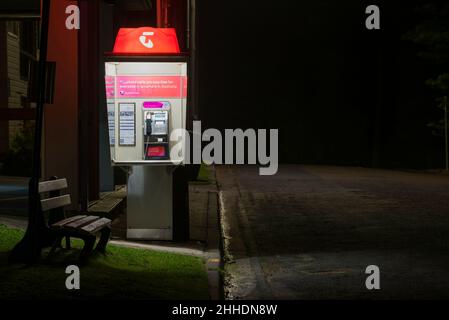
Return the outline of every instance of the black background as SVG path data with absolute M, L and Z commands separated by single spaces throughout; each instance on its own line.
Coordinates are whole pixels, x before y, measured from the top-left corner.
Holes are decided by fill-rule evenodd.
M 281 162 L 351 165 L 404 168 L 424 168 L 443 167 L 443 140 L 432 135 L 426 124 L 443 116 L 434 103 L 432 93 L 424 81 L 435 74 L 434 67 L 419 58 L 413 44 L 403 40 L 404 34 L 418 23 L 414 8 L 427 1 L 370 1 L 344 0 L 288 1 L 247 0 L 243 1 L 199 1 L 200 117 L 204 126 L 219 128 L 279 128 L 279 153 Z M 380 7 L 381 30 L 367 30 L 365 26 L 365 9 L 370 3 Z

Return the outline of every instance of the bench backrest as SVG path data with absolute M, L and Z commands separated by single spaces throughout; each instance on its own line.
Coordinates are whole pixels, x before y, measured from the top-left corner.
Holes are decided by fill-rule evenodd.
M 67 180 L 65 179 L 54 179 L 46 181 L 39 183 L 39 193 L 41 194 L 49 192 L 49 197 L 45 199 L 41 199 L 41 205 L 42 211 L 46 211 L 58 208 L 62 208 L 66 206 L 71 204 L 71 199 L 69 194 L 61 195 L 60 191 L 68 187 Z

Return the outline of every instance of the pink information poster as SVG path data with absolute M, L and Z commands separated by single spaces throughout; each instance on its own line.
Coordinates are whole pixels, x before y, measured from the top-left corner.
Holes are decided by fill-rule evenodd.
M 175 76 L 119 76 L 116 78 L 117 86 L 116 98 L 175 98 L 173 99 L 185 98 L 187 91 L 187 77 Z
M 106 98 L 109 99 L 113 99 L 115 96 L 115 77 L 111 76 L 107 76 L 105 77 L 106 93 Z

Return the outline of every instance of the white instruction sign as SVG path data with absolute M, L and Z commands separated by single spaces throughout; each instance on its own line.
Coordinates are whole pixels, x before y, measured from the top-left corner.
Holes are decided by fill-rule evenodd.
M 135 125 L 135 103 L 120 103 L 119 106 L 119 145 L 124 146 L 135 146 L 135 132 L 136 134 Z
M 109 137 L 110 145 L 113 146 L 115 145 L 115 104 L 113 103 L 108 103 L 107 106 L 108 121 Z

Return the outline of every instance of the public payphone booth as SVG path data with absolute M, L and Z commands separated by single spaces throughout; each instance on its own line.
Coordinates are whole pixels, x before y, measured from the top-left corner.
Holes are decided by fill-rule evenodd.
M 124 167 L 129 173 L 127 187 L 127 238 L 134 239 L 161 240 L 173 240 L 173 172 L 176 167 L 184 164 L 185 148 L 185 137 L 183 133 L 186 126 L 187 80 L 187 56 L 180 53 L 175 29 L 143 27 L 144 28 L 123 28 L 119 30 L 112 53 L 106 54 L 105 61 L 105 77 L 110 150 L 112 165 Z

